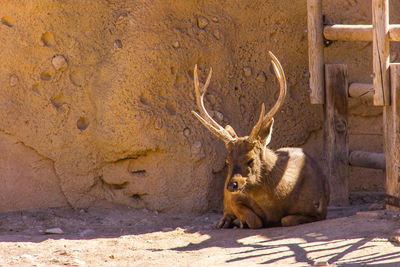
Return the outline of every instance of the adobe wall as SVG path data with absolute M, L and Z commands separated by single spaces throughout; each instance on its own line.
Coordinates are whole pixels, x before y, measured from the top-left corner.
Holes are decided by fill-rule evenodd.
M 309 104 L 306 5 L 306 0 L 256 1 L 191 1 L 101 0 L 89 1 L 67 0 L 9 0 L 2 2 L 0 12 L 0 144 L 2 153 L 0 160 L 0 211 L 45 207 L 86 207 L 108 201 L 165 212 L 194 213 L 221 209 L 222 189 L 225 174 L 224 145 L 207 131 L 190 113 L 195 107 L 192 75 L 194 65 L 198 63 L 201 79 L 205 79 L 209 69 L 213 66 L 213 75 L 205 105 L 219 123 L 232 125 L 240 135 L 247 135 L 257 119 L 262 101 L 270 108 L 278 95 L 278 85 L 269 62 L 268 49 L 280 59 L 286 73 L 289 92 L 283 107 L 276 116 L 272 146 L 303 146 L 318 159 L 322 158 L 321 143 L 322 107 Z M 351 148 L 382 152 L 381 110 L 362 100 L 351 100 L 350 135 Z M 326 62 L 348 62 L 352 81 L 368 82 L 371 68 L 371 44 L 363 43 L 352 44 L 336 43 L 326 49 Z M 328 21 L 348 23 L 370 23 L 370 1 L 324 1 Z M 358 170 L 353 168 L 351 190 L 383 191 L 383 175 L 381 171 Z

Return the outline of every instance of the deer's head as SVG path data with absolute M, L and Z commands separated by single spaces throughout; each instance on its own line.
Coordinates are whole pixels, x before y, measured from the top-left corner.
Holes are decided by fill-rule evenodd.
M 262 103 L 259 119 L 253 128 L 249 136 L 242 137 L 238 137 L 233 128 L 229 124 L 224 128 L 217 123 L 207 112 L 204 105 L 204 97 L 212 75 L 212 68 L 204 85 L 200 90 L 196 64 L 194 71 L 194 80 L 196 100 L 200 115 L 194 111 L 192 112 L 208 130 L 224 142 L 228 152 L 227 160 L 228 168 L 228 177 L 227 190 L 231 192 L 239 192 L 245 189 L 245 186 L 251 186 L 257 183 L 261 177 L 261 173 L 265 160 L 265 151 L 266 147 L 271 141 L 272 130 L 274 121 L 273 117 L 281 106 L 285 98 L 287 89 L 285 76 L 281 65 L 277 58 L 269 51 L 275 73 L 280 83 L 280 93 L 277 101 L 270 111 L 265 116 L 265 107 Z

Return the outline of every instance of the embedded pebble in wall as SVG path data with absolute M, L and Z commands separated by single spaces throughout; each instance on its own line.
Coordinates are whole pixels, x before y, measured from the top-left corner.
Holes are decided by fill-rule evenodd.
M 65 57 L 62 55 L 57 55 L 53 57 L 52 62 L 53 65 L 56 70 L 59 70 L 65 68 L 67 64 Z
M 56 44 L 54 36 L 51 32 L 46 32 L 43 34 L 42 35 L 41 39 L 44 44 L 49 47 L 54 46 Z
M 163 120 L 161 118 L 157 118 L 154 123 L 154 125 L 155 129 L 159 130 L 162 129 L 163 125 Z
M 265 72 L 261 72 L 257 75 L 256 80 L 257 80 L 261 82 L 265 82 L 266 81 L 266 77 L 264 73 Z
M 222 39 L 221 38 L 221 34 L 219 30 L 215 30 L 213 33 L 214 37 L 218 40 Z
M 209 23 L 207 19 L 205 17 L 199 16 L 197 20 L 198 27 L 201 29 L 205 29 L 203 28 L 207 27 L 208 23 Z
M 183 131 L 184 136 L 186 137 L 190 136 L 191 132 L 192 131 L 188 128 L 185 128 Z
M 13 74 L 12 76 L 11 74 L 9 81 L 9 85 L 12 87 L 17 85 L 19 80 L 17 76 Z
M 81 86 L 83 84 L 84 80 L 84 75 L 82 71 L 80 70 L 75 70 L 70 73 L 70 79 L 73 84 L 77 86 Z
M 114 49 L 121 49 L 123 47 L 122 42 L 121 40 L 117 39 L 116 41 L 115 39 L 114 45 Z
M 252 71 L 251 67 L 244 67 L 243 70 L 244 74 L 246 77 L 250 77 L 252 75 Z
M 77 128 L 82 131 L 83 131 L 88 127 L 89 123 L 88 119 L 85 117 L 80 117 L 77 121 Z
M 171 45 L 175 48 L 179 48 L 180 46 L 179 42 L 177 41 L 175 42 Z
M 42 72 L 40 75 L 40 79 L 46 81 L 50 81 L 52 76 L 51 75 L 50 73 L 45 71 L 46 72 Z
M 5 16 L 1 18 L 1 22 L 5 25 L 9 27 L 13 27 L 15 25 L 16 21 L 16 19 L 12 17 L 8 16 Z

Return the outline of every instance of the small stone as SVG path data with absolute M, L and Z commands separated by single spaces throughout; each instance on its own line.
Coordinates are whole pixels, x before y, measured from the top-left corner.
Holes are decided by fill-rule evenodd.
M 216 23 L 219 22 L 218 18 L 217 17 L 213 17 L 212 20 L 212 21 Z
M 51 229 L 46 229 L 45 232 L 45 234 L 64 234 L 63 230 L 60 228 L 49 228 Z
M 154 125 L 155 129 L 160 130 L 163 126 L 163 120 L 161 118 L 157 118 L 154 123 Z
M 219 30 L 215 30 L 213 33 L 214 37 L 218 40 L 222 39 L 221 38 L 221 34 Z
M 41 39 L 44 44 L 49 47 L 54 46 L 56 43 L 54 37 L 54 35 L 50 32 L 46 32 L 43 34 L 42 35 Z
M 190 136 L 191 132 L 192 131 L 188 128 L 185 128 L 183 132 L 184 136 L 186 137 Z
M 53 57 L 52 62 L 53 65 L 56 70 L 58 70 L 63 69 L 66 65 L 67 63 L 65 57 L 62 55 L 57 55 Z
M 50 81 L 52 76 L 51 75 L 49 72 L 42 72 L 40 75 L 40 79 L 46 81 Z
M 85 265 L 86 263 L 87 262 L 78 259 L 74 259 L 73 261 L 78 264 L 81 265 Z
M 115 39 L 114 45 L 114 49 L 121 49 L 123 47 L 122 42 L 121 40 L 117 39 L 116 41 Z
M 216 117 L 219 121 L 222 121 L 224 117 L 222 113 L 217 111 L 214 111 L 214 113 Z
M 1 22 L 5 25 L 9 27 L 13 27 L 15 24 L 16 23 L 16 19 L 10 16 L 5 16 L 1 18 Z
M 175 48 L 179 48 L 180 47 L 180 43 L 177 41 L 175 42 L 171 45 Z
M 208 21 L 205 17 L 199 16 L 197 20 L 198 27 L 201 29 L 204 29 L 209 23 Z
M 256 80 L 257 80 L 261 82 L 265 82 L 266 81 L 266 77 L 264 73 L 265 72 L 261 72 L 257 75 Z
M 12 87 L 17 85 L 18 84 L 18 80 L 19 80 L 17 76 L 13 74 L 13 75 L 10 76 L 9 83 L 11 87 L 12 85 Z
M 246 77 L 250 77 L 252 75 L 252 71 L 251 67 L 244 67 L 243 70 L 244 74 Z

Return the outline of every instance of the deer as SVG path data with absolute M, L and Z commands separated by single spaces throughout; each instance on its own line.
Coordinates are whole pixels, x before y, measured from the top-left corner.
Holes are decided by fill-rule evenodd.
M 287 91 L 286 78 L 281 64 L 273 53 L 269 51 L 273 68 L 280 85 L 280 91 L 277 101 L 265 116 L 265 104 L 262 104 L 259 119 L 251 131 L 249 136 L 239 137 L 230 125 L 223 127 L 214 120 L 205 109 L 204 98 L 211 79 L 212 67 L 205 82 L 201 89 L 199 83 L 197 63 L 194 68 L 194 82 L 196 103 L 200 114 L 192 110 L 192 114 L 213 134 L 224 142 L 227 152 L 226 164 L 227 168 L 227 176 L 224 187 L 223 210 L 223 215 L 217 224 L 217 228 L 230 228 L 235 227 L 255 229 L 264 227 L 283 226 L 292 226 L 322 220 L 326 218 L 330 192 L 328 180 L 314 159 L 300 148 L 287 147 L 278 149 L 274 151 L 268 147 L 271 140 L 274 121 L 274 116 L 283 104 Z

